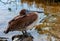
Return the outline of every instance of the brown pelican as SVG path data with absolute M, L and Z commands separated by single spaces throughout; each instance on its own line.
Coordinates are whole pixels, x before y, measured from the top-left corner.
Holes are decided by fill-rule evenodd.
M 19 15 L 14 18 L 9 22 L 8 27 L 6 31 L 4 31 L 6 34 L 11 31 L 22 31 L 23 34 L 26 33 L 27 28 L 28 29 L 32 29 L 33 27 L 36 23 L 39 18 L 38 15 L 38 13 L 32 12 L 26 14 L 26 10 L 24 8 L 22 11 L 21 9 L 20 15 Z

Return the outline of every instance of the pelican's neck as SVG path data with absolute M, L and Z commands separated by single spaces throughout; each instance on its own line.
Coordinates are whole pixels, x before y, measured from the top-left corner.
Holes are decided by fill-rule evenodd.
M 35 13 L 38 17 L 37 16 L 36 23 L 38 24 L 40 20 L 40 16 L 41 14 L 36 12 Z
M 33 29 L 35 25 L 39 22 L 39 14 L 36 12 L 33 13 L 37 15 L 37 19 L 31 24 L 27 27 L 27 31 L 29 29 Z

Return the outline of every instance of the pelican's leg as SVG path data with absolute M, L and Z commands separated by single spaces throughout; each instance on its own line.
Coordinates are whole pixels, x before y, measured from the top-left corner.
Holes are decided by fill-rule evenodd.
M 23 36 L 25 34 L 24 30 L 23 32 L 22 30 Z
M 29 35 L 32 39 L 33 37 L 33 36 L 25 30 L 25 36 L 26 34 L 29 38 Z
M 28 35 L 27 31 L 25 30 L 21 32 L 24 34 L 22 35 Z
M 30 32 L 29 34 L 25 29 L 23 32 L 22 30 L 23 36 L 27 36 L 25 35 L 30 36 L 31 36 Z
M 25 29 L 25 34 L 27 34 L 27 31 Z
M 31 36 L 32 35 L 25 30 L 25 35 Z

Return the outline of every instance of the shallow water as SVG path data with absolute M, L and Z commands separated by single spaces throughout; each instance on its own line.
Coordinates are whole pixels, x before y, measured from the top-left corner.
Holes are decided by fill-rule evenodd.
M 28 10 L 36 11 L 37 10 L 37 11 L 44 11 L 44 9 L 42 8 L 40 9 L 35 8 L 33 4 L 32 7 L 29 7 L 25 2 L 22 6 L 21 3 L 19 4 L 19 3 L 17 3 L 17 10 L 16 10 L 16 5 L 14 3 L 4 5 L 2 2 L 0 2 L 0 37 L 6 37 L 9 38 L 8 41 L 13 41 L 11 40 L 12 36 L 14 36 L 14 35 L 23 34 L 20 32 L 19 31 L 13 31 L 13 32 L 10 32 L 8 34 L 6 34 L 3 31 L 6 30 L 7 27 L 8 27 L 8 23 L 10 20 L 13 19 L 15 16 L 19 15 L 19 11 L 24 8 Z M 39 35 L 36 30 L 33 29 L 31 31 L 27 31 L 30 32 L 32 36 L 34 37 L 34 41 L 48 41 L 46 39 L 47 36 L 46 35 Z M 44 15 L 44 13 L 42 13 L 40 15 L 41 18 L 39 19 L 41 21 L 44 18 L 45 15 Z M 8 10 L 8 8 L 11 8 L 12 10 L 10 11 Z M 7 0 L 4 0 L 4 2 L 7 2 Z M 14 0 L 12 0 L 13 2 Z M 3 1 L 3 0 L 2 0 Z M 18 2 L 18 1 L 17 2 Z

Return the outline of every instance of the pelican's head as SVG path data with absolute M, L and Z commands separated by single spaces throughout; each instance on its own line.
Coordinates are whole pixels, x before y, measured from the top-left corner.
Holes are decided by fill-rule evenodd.
M 26 15 L 26 9 L 22 9 L 20 12 L 20 16 Z

